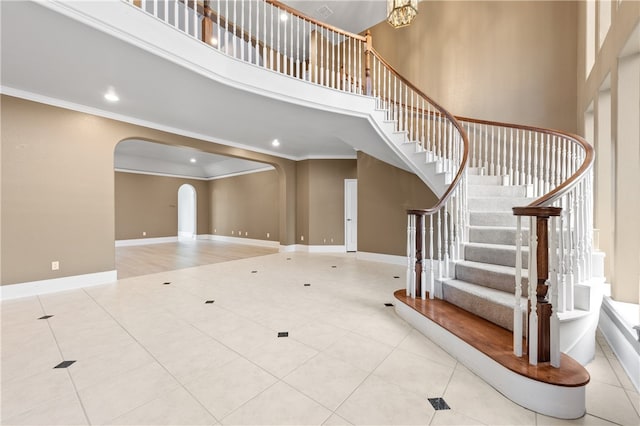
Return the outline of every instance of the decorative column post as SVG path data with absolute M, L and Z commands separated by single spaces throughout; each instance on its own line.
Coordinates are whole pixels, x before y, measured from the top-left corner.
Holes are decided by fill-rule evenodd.
M 210 7 L 210 0 L 203 0 L 203 17 L 201 25 L 201 33 L 202 41 L 210 45 L 213 45 L 212 39 L 213 37 L 213 21 L 211 18 L 212 9 Z
M 416 227 L 415 236 L 416 234 L 415 243 L 415 248 L 416 256 L 414 265 L 415 273 L 415 294 L 418 298 L 422 293 L 422 285 L 425 285 L 422 281 L 422 272 L 423 264 L 422 260 L 424 255 L 423 250 L 423 241 L 424 235 L 422 231 L 423 228 L 424 216 L 416 213 L 416 224 L 415 229 Z
M 529 256 L 536 256 L 536 270 L 537 274 L 536 291 L 536 306 L 538 318 L 537 334 L 538 338 L 537 345 L 537 362 L 546 362 L 550 361 L 550 326 L 552 311 L 552 306 L 547 297 L 548 290 L 549 266 L 549 249 L 548 226 L 549 218 L 553 216 L 560 216 L 562 208 L 556 207 L 514 207 L 513 210 L 515 216 L 531 216 L 536 217 L 536 225 L 537 249 L 535 254 L 530 252 Z M 531 309 L 532 295 L 529 295 L 529 312 Z M 551 232 L 558 232 L 554 228 Z M 529 230 L 533 233 L 533 228 Z
M 366 39 L 365 44 L 365 94 L 370 97 L 372 93 L 371 78 L 371 53 L 370 51 L 372 47 L 372 38 L 370 30 L 367 30 L 365 34 Z

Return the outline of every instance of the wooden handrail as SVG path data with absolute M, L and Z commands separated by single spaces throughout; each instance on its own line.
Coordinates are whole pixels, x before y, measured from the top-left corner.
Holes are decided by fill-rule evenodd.
M 594 161 L 594 148 L 585 139 L 575 134 L 559 130 L 543 128 L 532 126 L 468 118 L 464 117 L 456 116 L 458 120 L 465 122 L 510 128 L 527 131 L 531 131 L 544 134 L 566 138 L 570 139 L 582 146 L 585 151 L 585 159 L 579 169 L 571 176 L 560 185 L 548 193 L 530 203 L 527 207 L 537 207 L 548 206 L 569 191 L 589 170 L 592 166 Z
M 415 92 L 419 96 L 427 100 L 433 106 L 441 112 L 441 114 L 451 122 L 461 135 L 463 142 L 463 146 L 462 161 L 454 178 L 449 186 L 443 195 L 433 207 L 425 209 L 415 209 L 407 210 L 408 214 L 420 215 L 422 216 L 434 214 L 442 208 L 452 195 L 461 180 L 468 161 L 469 147 L 468 137 L 463 127 L 454 116 L 401 75 L 371 46 L 370 52 L 392 73 L 403 83 Z

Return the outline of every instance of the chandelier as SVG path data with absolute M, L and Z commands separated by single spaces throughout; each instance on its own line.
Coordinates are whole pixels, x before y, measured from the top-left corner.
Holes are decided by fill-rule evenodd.
M 418 0 L 387 0 L 387 20 L 395 29 L 409 25 L 413 20 L 417 14 L 417 6 Z

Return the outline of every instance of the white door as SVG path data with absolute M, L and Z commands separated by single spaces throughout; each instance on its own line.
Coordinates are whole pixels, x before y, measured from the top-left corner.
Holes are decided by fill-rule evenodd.
M 187 184 L 183 184 L 179 189 L 178 194 L 178 239 L 195 239 L 196 235 L 196 205 L 197 205 L 195 188 L 191 185 Z
M 345 179 L 345 245 L 347 253 L 357 251 L 357 179 Z

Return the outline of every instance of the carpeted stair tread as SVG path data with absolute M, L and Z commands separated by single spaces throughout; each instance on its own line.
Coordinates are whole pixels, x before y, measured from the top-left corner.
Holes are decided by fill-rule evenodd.
M 514 228 L 516 227 L 516 216 L 513 215 L 512 211 L 470 211 L 469 218 L 470 226 L 485 226 Z M 529 221 L 525 219 L 521 221 L 523 229 L 528 229 Z
M 464 258 L 467 260 L 482 263 L 515 267 L 516 255 L 516 246 L 514 245 L 491 244 L 481 243 L 466 243 L 464 246 Z M 522 246 L 522 263 L 525 268 L 528 263 L 528 247 Z
M 515 291 L 515 268 L 507 266 L 463 260 L 456 263 L 455 268 L 455 275 L 456 279 L 506 292 L 513 294 Z M 523 295 L 527 295 L 528 275 L 528 270 L 522 269 L 522 291 Z
M 532 197 L 475 197 L 470 195 L 468 202 L 470 212 L 476 212 L 480 211 L 485 212 L 508 212 L 513 215 L 512 208 L 515 206 L 527 206 L 536 199 Z
M 478 184 L 476 185 L 468 185 L 468 193 L 470 197 L 526 197 L 527 191 L 527 187 L 523 185 L 514 186 L 510 185 L 488 185 Z
M 509 330 L 513 330 L 513 310 L 515 299 L 514 295 L 501 291 L 473 284 L 465 281 L 452 279 L 444 281 L 442 285 L 443 299 L 457 306 Z M 526 311 L 527 298 L 521 298 L 520 303 L 524 311 Z
M 516 231 L 516 227 L 494 226 L 469 226 L 469 241 L 473 243 L 500 244 L 515 244 Z M 528 245 L 528 231 L 526 230 L 521 231 L 522 237 L 522 242 L 523 246 Z

